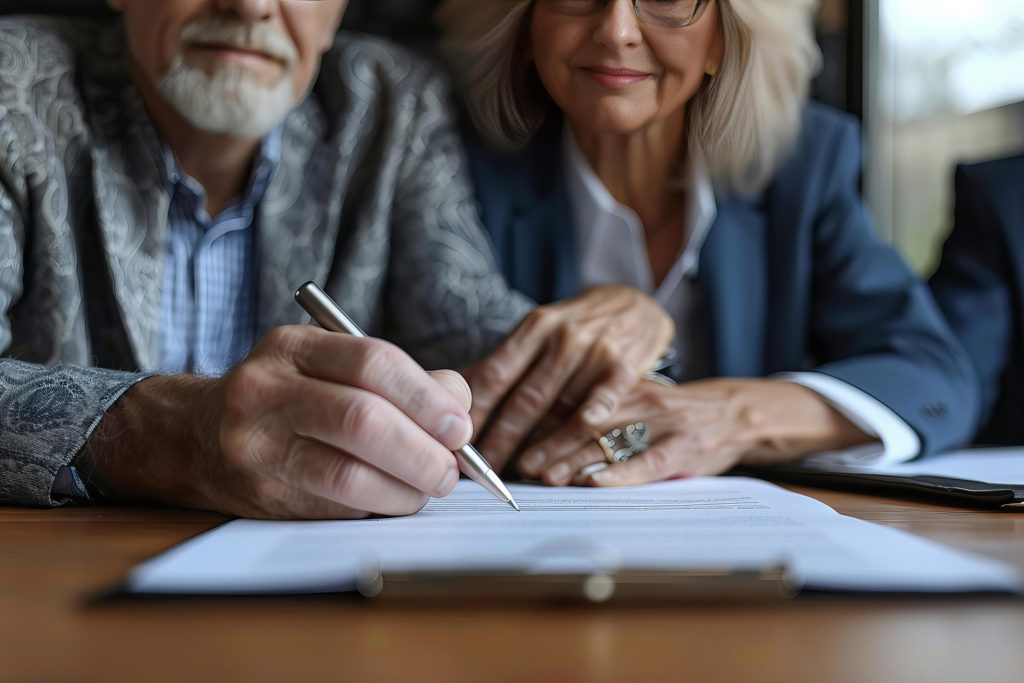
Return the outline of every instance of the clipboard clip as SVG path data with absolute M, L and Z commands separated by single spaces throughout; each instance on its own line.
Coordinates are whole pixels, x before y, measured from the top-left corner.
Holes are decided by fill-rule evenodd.
M 375 601 L 418 602 L 422 601 L 519 602 L 525 601 L 588 604 L 626 603 L 631 604 L 673 604 L 684 603 L 774 601 L 794 598 L 802 587 L 793 581 L 783 565 L 759 570 L 689 570 L 637 569 L 575 573 L 526 573 L 514 571 L 436 571 L 392 572 L 373 570 L 364 573 L 357 582 L 358 593 Z

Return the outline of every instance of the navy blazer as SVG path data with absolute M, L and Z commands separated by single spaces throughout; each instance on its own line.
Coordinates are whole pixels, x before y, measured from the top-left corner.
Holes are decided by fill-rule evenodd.
M 1019 445 L 1024 444 L 1024 310 L 1024 155 L 975 165 L 957 167 L 955 180 L 956 200 L 954 228 L 944 246 L 941 263 L 930 283 L 941 308 L 969 354 L 979 376 L 982 400 L 981 425 L 977 438 L 978 443 Z
M 813 103 L 806 108 L 799 139 L 765 191 L 757 196 L 718 197 L 718 215 L 700 252 L 698 281 L 706 301 L 715 377 L 759 377 L 787 371 L 816 370 L 841 380 L 873 396 L 903 418 L 921 437 L 923 454 L 966 443 L 977 424 L 978 383 L 965 354 L 946 325 L 926 286 L 914 275 L 897 252 L 879 239 L 859 192 L 861 153 L 858 123 L 847 116 Z M 505 274 L 515 288 L 542 303 L 574 296 L 579 290 L 579 268 L 560 132 L 551 128 L 518 155 L 501 155 L 470 140 L 470 158 L 482 214 Z

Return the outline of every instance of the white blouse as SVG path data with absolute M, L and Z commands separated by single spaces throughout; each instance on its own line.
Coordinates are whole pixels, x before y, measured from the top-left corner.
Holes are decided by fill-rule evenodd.
M 643 226 L 636 212 L 614 199 L 586 160 L 569 130 L 564 129 L 565 162 L 571 203 L 575 218 L 575 235 L 581 258 L 580 276 L 583 289 L 607 283 L 629 285 L 653 297 L 674 320 L 677 332 L 674 347 L 686 380 L 711 375 L 710 337 L 705 325 L 693 324 L 703 302 L 696 285 L 700 251 L 717 215 L 716 199 L 710 175 L 703 163 L 691 162 L 687 170 L 687 208 L 682 251 L 660 285 L 655 288 L 647 251 Z M 903 462 L 920 453 L 920 439 L 904 420 L 876 399 L 847 383 L 822 373 L 797 372 L 778 375 L 778 379 L 800 384 L 816 392 L 865 433 L 880 441 L 812 457 L 830 463 L 853 464 Z

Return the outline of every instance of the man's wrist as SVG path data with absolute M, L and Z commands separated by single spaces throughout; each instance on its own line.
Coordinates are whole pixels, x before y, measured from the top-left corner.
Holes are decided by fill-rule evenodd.
M 211 448 L 219 448 L 217 433 L 209 426 L 216 423 L 216 412 L 210 405 L 210 394 L 215 388 L 216 380 L 181 375 L 149 378 L 133 386 L 108 411 L 74 462 L 90 493 L 103 502 L 158 501 L 204 508 L 210 499 L 209 465 Z

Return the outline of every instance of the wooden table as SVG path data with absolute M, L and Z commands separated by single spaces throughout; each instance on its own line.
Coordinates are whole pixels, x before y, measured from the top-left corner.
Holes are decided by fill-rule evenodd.
M 132 565 L 224 520 L 216 513 L 149 509 L 78 509 L 46 511 L 0 508 L 0 681 L 315 681 L 592 681 L 966 681 L 970 683 L 1019 680 L 1024 669 L 1024 605 L 1009 598 L 940 598 L 906 599 L 822 598 L 775 604 L 699 606 L 685 608 L 403 607 L 325 600 L 172 601 L 88 606 L 85 597 L 122 577 Z M 797 488 L 844 513 L 909 531 L 1024 567 L 1024 515 L 970 511 L 856 495 Z

